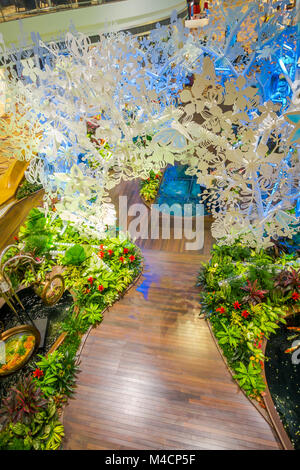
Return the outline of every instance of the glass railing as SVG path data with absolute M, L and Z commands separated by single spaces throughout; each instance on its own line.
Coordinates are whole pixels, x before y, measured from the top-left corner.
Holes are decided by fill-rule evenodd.
M 98 5 L 118 2 L 122 0 L 71 0 L 0 0 L 0 23 L 15 20 L 21 19 L 38 15 L 55 12 L 68 9 L 73 9 Z

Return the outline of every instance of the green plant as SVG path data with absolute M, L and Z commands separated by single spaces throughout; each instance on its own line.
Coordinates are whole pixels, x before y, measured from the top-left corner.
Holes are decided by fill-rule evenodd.
M 77 333 L 76 333 L 72 335 L 68 334 L 65 339 L 61 346 L 59 347 L 59 351 L 63 354 L 69 353 L 71 357 L 72 356 L 75 356 L 79 347 L 81 343 L 81 336 Z M 64 401 L 66 397 L 62 394 L 56 394 L 54 398 L 56 397 L 60 397 L 63 399 L 59 401 Z
M 46 406 L 47 402 L 41 390 L 30 376 L 25 378 L 17 384 L 17 386 L 10 389 L 7 397 L 3 400 L 2 407 L 0 411 L 0 414 L 4 423 L 11 422 L 15 423 L 18 422 L 26 423 L 30 422 L 39 411 Z
M 0 432 L 0 450 L 30 450 L 30 446 L 27 442 L 25 445 L 23 438 L 17 437 L 8 429 L 4 430 L 5 431 Z
M 76 376 L 79 370 L 75 357 L 70 355 L 67 350 L 64 354 L 57 350 L 47 356 L 48 357 L 39 356 L 41 360 L 36 363 L 37 368 L 43 371 L 43 377 L 33 379 L 39 384 L 46 397 L 50 397 L 56 394 L 71 396 L 74 392 Z
M 35 433 L 38 428 L 39 432 L 39 438 L 41 442 L 41 446 L 46 450 L 56 450 L 60 447 L 62 438 L 64 435 L 64 428 L 58 419 L 56 411 L 56 407 L 52 400 L 51 402 L 50 400 L 48 408 L 37 415 L 35 419 L 34 424 L 36 424 Z
M 252 313 L 253 311 L 252 321 L 249 325 L 249 329 L 253 332 L 254 335 L 258 335 L 262 333 L 268 338 L 271 333 L 275 333 L 276 329 L 279 327 L 278 324 L 279 322 L 284 324 L 287 322 L 284 318 L 286 311 L 282 308 L 263 303 L 251 308 Z
M 32 284 L 36 281 L 36 276 L 34 272 L 30 269 L 27 269 L 24 274 L 23 284 L 26 286 L 30 286 Z
M 34 416 L 30 423 L 17 422 L 16 425 L 10 422 L 0 434 L 0 450 L 55 450 L 59 448 L 64 434 L 64 429 L 57 416 L 56 406 L 52 400 L 50 400 L 46 408 Z
M 19 200 L 30 195 L 31 194 L 41 189 L 42 189 L 42 185 L 41 185 L 34 183 L 30 183 L 29 181 L 25 180 L 24 180 L 19 187 L 16 194 L 16 199 Z
M 248 363 L 248 367 L 242 362 L 240 362 L 238 367 L 234 368 L 237 373 L 233 377 L 238 380 L 240 385 L 245 391 L 249 395 L 255 396 L 263 392 L 265 388 L 265 384 L 261 375 L 261 367 L 252 362 Z
M 25 251 L 32 253 L 37 256 L 39 256 L 49 252 L 52 242 L 52 236 L 51 232 L 46 226 L 46 219 L 43 213 L 39 209 L 33 208 L 29 213 L 28 217 L 27 217 L 25 226 L 20 228 L 19 236 L 20 240 L 25 241 Z
M 73 288 L 71 289 L 75 290 L 78 288 L 82 288 L 84 286 L 85 282 L 83 278 L 81 276 L 81 270 L 79 266 L 67 265 L 64 270 L 63 275 L 65 281 L 65 285 L 67 289 Z
M 103 315 L 102 317 L 101 309 L 99 309 L 99 305 L 95 304 L 89 304 L 88 308 L 87 306 L 82 316 L 84 320 L 85 319 L 89 319 L 87 320 L 92 324 L 94 324 L 102 321 Z
M 277 276 L 275 280 L 275 287 L 278 287 L 285 293 L 299 289 L 300 289 L 300 268 L 297 270 L 292 268 L 289 270 L 290 269 L 285 269 L 280 272 Z
M 251 281 L 247 280 L 247 286 L 243 286 L 242 289 L 243 290 L 249 293 L 248 294 L 248 295 L 243 298 L 243 301 L 247 303 L 251 303 L 254 305 L 261 302 L 265 296 L 265 294 L 269 291 L 258 289 L 257 286 L 257 278 L 252 284 Z
M 86 256 L 84 248 L 80 245 L 74 245 L 67 250 L 63 259 L 62 258 L 62 263 L 66 265 L 73 265 L 77 266 L 81 264 L 86 260 Z
M 250 248 L 247 247 L 238 241 L 235 244 L 231 245 L 215 245 L 214 243 L 212 250 L 212 254 L 221 258 L 222 259 L 226 256 L 227 256 L 231 257 L 234 261 L 243 260 L 250 258 L 252 253 Z
M 228 343 L 232 348 L 236 349 L 238 344 L 241 340 L 241 335 L 239 329 L 234 325 L 230 326 L 226 326 L 221 320 L 221 325 L 222 329 L 216 333 L 216 335 L 219 340 L 220 344 L 224 345 Z
M 255 257 L 252 262 L 248 267 L 247 279 L 253 283 L 257 280 L 257 282 L 263 290 L 266 290 L 270 292 L 274 289 L 274 266 L 258 263 L 262 259 L 259 257 Z
M 88 327 L 88 323 L 82 315 L 77 315 L 76 312 L 72 312 L 74 313 L 64 321 L 61 325 L 61 331 L 67 333 L 71 336 L 85 333 L 87 331 Z

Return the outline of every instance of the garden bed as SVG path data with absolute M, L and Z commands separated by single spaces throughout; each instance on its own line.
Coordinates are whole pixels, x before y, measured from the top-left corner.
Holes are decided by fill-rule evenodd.
M 1 414 L 3 422 L 3 427 L 0 433 L 0 449 L 29 449 L 54 450 L 60 448 L 64 432 L 59 417 L 63 407 L 74 391 L 78 369 L 78 355 L 91 328 L 102 321 L 103 313 L 136 282 L 142 272 L 142 260 L 140 252 L 135 245 L 125 238 L 117 238 L 89 239 L 78 232 L 75 226 L 69 223 L 65 224 L 52 212 L 46 217 L 37 209 L 33 209 L 30 213 L 25 225 L 21 228 L 16 244 L 5 255 L 5 260 L 19 252 L 31 253 L 38 260 L 34 271 L 23 266 L 15 268 L 10 273 L 12 282 L 16 286 L 22 284 L 42 283 L 53 266 L 58 266 L 64 278 L 66 287 L 72 294 L 71 306 L 62 320 L 58 322 L 55 334 L 47 344 L 46 348 L 57 338 L 52 347 L 37 358 L 33 358 L 22 373 L 22 381 L 16 385 L 17 392 L 13 389 L 8 389 L 8 396 L 2 400 Z M 29 402 L 25 412 L 19 397 Z
M 50 350 L 60 335 L 60 328 L 62 323 L 68 315 L 69 310 L 73 303 L 73 298 L 67 290 L 58 303 L 52 306 L 48 306 L 43 303 L 40 297 L 39 298 L 31 288 L 26 288 L 19 292 L 18 295 L 25 309 L 30 315 L 31 320 L 35 320 L 48 318 L 48 324 L 44 346 L 38 350 L 37 354 L 46 355 Z M 30 372 L 37 358 L 35 353 L 24 367 L 13 374 L 0 378 L 0 404 L 3 397 L 5 397 L 10 387 L 14 386 Z M 20 307 L 18 310 L 19 318 L 14 314 L 6 303 L 0 310 L 0 320 L 5 330 L 21 325 L 30 324 L 30 320 Z
M 42 185 L 36 184 L 31 183 L 24 179 L 19 186 L 16 193 L 16 200 L 19 201 L 39 191 L 42 191 L 43 189 Z
M 150 208 L 153 203 L 155 203 L 156 198 L 163 178 L 163 174 L 164 173 L 160 172 L 155 173 L 154 171 L 151 171 L 148 178 L 142 181 L 141 182 L 140 195 L 142 200 L 147 207 Z
M 256 251 L 238 242 L 231 246 L 214 246 L 210 262 L 204 264 L 199 275 L 199 284 L 202 288 L 201 296 L 202 312 L 209 321 L 211 330 L 218 343 L 218 348 L 232 375 L 248 398 L 257 402 L 261 407 L 265 408 L 265 398 L 267 389 L 264 377 L 265 356 L 264 342 L 280 328 L 280 324 L 285 325 L 287 312 L 298 310 L 300 305 L 299 258 L 296 252 L 288 254 L 282 252 L 278 257 L 278 252 L 272 249 Z M 266 416 L 262 409 L 262 415 Z

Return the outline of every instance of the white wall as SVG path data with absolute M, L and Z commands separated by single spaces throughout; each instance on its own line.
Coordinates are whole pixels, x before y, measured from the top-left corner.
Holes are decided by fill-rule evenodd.
M 101 31 L 107 31 L 109 28 L 108 24 L 114 21 L 116 29 L 126 29 L 161 20 L 170 17 L 172 11 L 176 9 L 179 14 L 186 8 L 186 0 L 120 0 L 122 1 L 107 4 L 70 9 L 54 13 L 44 14 L 27 18 L 20 21 L 11 21 L 0 24 L 0 31 L 3 35 L 6 45 L 19 42 L 19 38 L 24 34 L 29 43 L 31 42 L 30 35 L 31 32 L 39 32 L 43 40 L 47 41 L 53 39 L 60 33 L 68 29 L 72 22 L 77 30 L 89 35 L 94 35 Z

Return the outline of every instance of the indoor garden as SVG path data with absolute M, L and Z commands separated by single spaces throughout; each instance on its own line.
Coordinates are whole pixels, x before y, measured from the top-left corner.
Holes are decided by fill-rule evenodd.
M 32 35 L 33 45 L 23 43 L 9 48 L 1 36 L 1 64 L 5 86 L 5 110 L 0 118 L 0 155 L 11 163 L 0 177 L 0 187 L 3 192 L 0 209 L 1 244 L 0 267 L 0 450 L 57 450 L 66 448 L 143 449 L 226 448 L 300 448 L 300 278 L 299 27 L 296 21 L 297 9 L 285 1 L 254 1 L 225 7 L 213 1 L 208 10 L 208 23 L 190 31 L 174 11 L 167 26 L 158 24 L 149 34 L 140 36 L 125 32 L 100 33 L 95 41 L 75 30 L 65 32 L 63 40 L 43 41 L 39 35 Z M 158 208 L 157 225 L 168 219 L 171 227 L 160 236 L 146 235 L 153 208 Z M 204 237 L 202 246 L 189 243 L 193 222 Z M 110 382 L 121 400 L 115 405 Z M 180 216 L 188 230 L 178 232 Z M 236 429 L 235 418 L 240 422 L 241 434 Z

